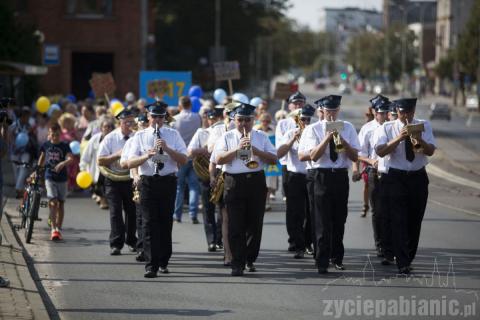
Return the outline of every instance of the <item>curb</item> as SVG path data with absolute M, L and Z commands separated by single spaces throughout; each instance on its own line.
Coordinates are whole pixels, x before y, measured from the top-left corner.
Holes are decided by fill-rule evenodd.
M 1 246 L 10 247 L 11 255 L 11 261 L 15 266 L 16 275 L 20 286 L 17 290 L 20 289 L 24 294 L 28 305 L 22 306 L 16 306 L 30 311 L 32 319 L 50 319 L 47 309 L 42 298 L 39 290 L 36 285 L 30 272 L 30 266 L 28 262 L 28 254 L 16 237 L 19 236 L 14 232 L 12 223 L 8 214 L 5 214 L 4 219 L 2 219 L 0 227 L 2 231 L 4 244 Z M 14 279 L 10 279 L 12 284 L 13 280 Z M 0 314 L 0 318 L 4 317 Z

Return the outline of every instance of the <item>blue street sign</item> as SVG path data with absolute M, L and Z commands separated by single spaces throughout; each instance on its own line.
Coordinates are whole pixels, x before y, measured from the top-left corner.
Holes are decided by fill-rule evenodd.
M 44 47 L 43 60 L 43 64 L 46 65 L 58 65 L 60 62 L 60 49 L 58 45 L 49 44 L 45 44 Z
M 171 106 L 175 106 L 178 105 L 178 100 L 180 96 L 187 95 L 191 84 L 191 72 L 153 71 L 140 71 L 140 96 L 146 99 L 148 103 L 154 102 L 157 97 L 164 102 Z

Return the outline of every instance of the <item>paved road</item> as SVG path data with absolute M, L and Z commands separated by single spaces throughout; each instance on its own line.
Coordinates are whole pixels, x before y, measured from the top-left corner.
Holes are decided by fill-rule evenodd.
M 143 265 L 134 261 L 134 255 L 126 252 L 120 257 L 109 256 L 108 235 L 109 231 L 108 212 L 100 210 L 88 197 L 68 198 L 64 228 L 64 241 L 57 243 L 48 242 L 49 234 L 45 222 L 37 224 L 33 237 L 33 243 L 26 246 L 36 271 L 36 279 L 48 295 L 47 301 L 53 318 L 70 319 L 276 319 L 301 319 L 338 318 L 371 319 L 368 304 L 378 305 L 377 315 L 382 315 L 382 304 L 420 304 L 425 299 L 432 299 L 446 305 L 458 303 L 462 312 L 474 308 L 476 315 L 471 319 L 478 319 L 480 299 L 480 236 L 478 232 L 480 225 L 478 198 L 475 191 L 460 187 L 447 180 L 431 177 L 430 199 L 425 216 L 418 254 L 414 263 L 415 273 L 409 278 L 395 276 L 396 267 L 382 267 L 374 254 L 370 216 L 366 219 L 359 216 L 362 205 L 360 183 L 351 184 L 345 240 L 347 270 L 343 272 L 332 271 L 328 276 L 318 276 L 312 259 L 295 260 L 287 250 L 284 210 L 281 201 L 275 201 L 273 211 L 265 215 L 264 231 L 257 272 L 241 278 L 229 276 L 229 270 L 222 266 L 221 253 L 208 253 L 202 225 L 193 225 L 189 223 L 175 224 L 173 233 L 174 251 L 170 266 L 171 273 L 151 280 L 143 278 Z M 344 115 L 349 117 L 363 111 L 356 102 L 349 106 L 345 104 Z M 41 209 L 41 217 L 46 218 L 46 209 Z M 454 199 L 461 201 L 459 207 L 454 203 Z M 417 318 L 407 313 L 404 318 Z M 449 162 L 445 160 L 445 168 L 449 168 Z

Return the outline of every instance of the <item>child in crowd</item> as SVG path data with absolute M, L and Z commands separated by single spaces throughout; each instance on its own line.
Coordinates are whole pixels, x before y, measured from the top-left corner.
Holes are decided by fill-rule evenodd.
M 67 190 L 67 166 L 73 162 L 73 156 L 68 143 L 60 141 L 61 129 L 58 124 L 51 124 L 48 133 L 48 141 L 43 144 L 40 150 L 41 153 L 38 162 L 39 166 L 45 167 L 45 184 L 49 201 L 50 215 L 49 220 L 51 228 L 51 240 L 62 240 L 62 236 L 60 232 L 63 223 L 64 213 L 64 206 Z

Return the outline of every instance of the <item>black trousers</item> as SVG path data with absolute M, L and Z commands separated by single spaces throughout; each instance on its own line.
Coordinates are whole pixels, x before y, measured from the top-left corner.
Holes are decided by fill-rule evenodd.
M 136 213 L 136 223 L 137 237 L 137 241 L 136 246 L 138 252 L 143 251 L 143 219 L 141 210 L 141 206 L 139 203 L 135 203 Z
M 418 246 L 422 222 L 428 198 L 428 188 L 429 180 L 426 172 L 424 168 L 420 170 L 411 172 L 390 168 L 387 176 L 381 179 L 388 185 L 388 202 L 390 209 L 390 215 L 393 234 L 393 247 L 397 265 L 400 268 L 409 266 L 415 257 Z
M 224 199 L 227 210 L 228 220 L 228 235 L 229 243 L 232 255 L 232 268 L 243 268 L 246 263 L 252 263 L 256 261 L 259 252 L 261 240 L 267 189 L 263 170 L 255 173 L 229 174 L 225 174 L 224 195 Z
M 288 172 L 287 181 L 288 186 L 286 195 L 287 199 L 286 225 L 289 238 L 293 240 L 292 242 L 295 246 L 295 250 L 305 250 L 306 242 L 306 233 L 309 235 L 310 231 L 306 232 L 306 218 L 309 214 L 309 207 L 308 192 L 306 182 L 306 175 L 301 173 Z
M 140 185 L 141 194 L 140 197 L 140 204 L 143 217 L 143 246 L 146 262 L 145 270 L 149 271 L 156 271 L 161 267 L 167 266 L 172 253 L 172 237 L 173 215 L 176 194 L 177 178 L 174 174 L 166 176 L 141 176 Z
M 217 222 L 215 214 L 215 204 L 210 202 L 211 190 L 209 182 L 201 182 L 201 191 L 203 207 L 203 213 L 204 227 L 206 238 L 208 244 L 218 244 L 222 243 L 221 222 L 221 218 Z
M 368 191 L 369 201 L 372 212 L 372 223 L 374 240 L 377 251 L 381 251 L 383 247 L 382 240 L 383 232 L 383 222 L 384 224 L 382 213 L 380 209 L 380 184 L 377 172 L 374 168 L 367 168 L 368 180 Z
M 391 215 L 391 211 L 389 203 L 389 187 L 387 174 L 381 173 L 379 181 L 379 211 L 382 217 L 382 229 L 381 236 L 382 252 L 384 256 L 390 260 L 394 260 L 393 243 L 392 234 Z
M 121 249 L 126 244 L 133 247 L 136 247 L 137 240 L 136 235 L 136 211 L 133 199 L 132 180 L 116 182 L 105 177 L 105 185 L 106 197 L 109 205 L 111 230 L 109 238 L 111 248 L 115 247 Z M 125 219 L 123 216 L 123 211 L 125 214 Z
M 306 226 L 305 230 L 306 234 L 310 232 L 310 236 L 305 237 L 306 241 L 306 245 L 313 244 L 314 256 L 315 258 L 316 254 L 316 244 L 315 221 L 315 212 L 314 208 L 315 202 L 314 186 L 315 182 L 315 169 L 308 169 L 306 176 L 306 185 L 309 204 L 308 208 L 309 212 L 307 213 Z
M 291 216 L 291 211 L 290 213 L 291 208 L 289 207 L 288 194 L 288 175 L 289 173 L 286 165 L 282 165 L 282 183 L 283 193 L 286 199 L 286 224 L 288 225 L 288 217 Z M 288 233 L 288 240 L 289 246 L 294 246 L 294 241 L 292 237 Z M 287 228 L 288 231 L 288 226 Z
M 339 264 L 343 262 L 344 253 L 343 238 L 348 209 L 349 183 L 347 170 L 315 169 L 314 184 L 314 202 L 316 245 L 316 256 L 317 266 L 323 268 L 327 268 L 329 264 L 329 259 L 332 258 L 333 262 Z

